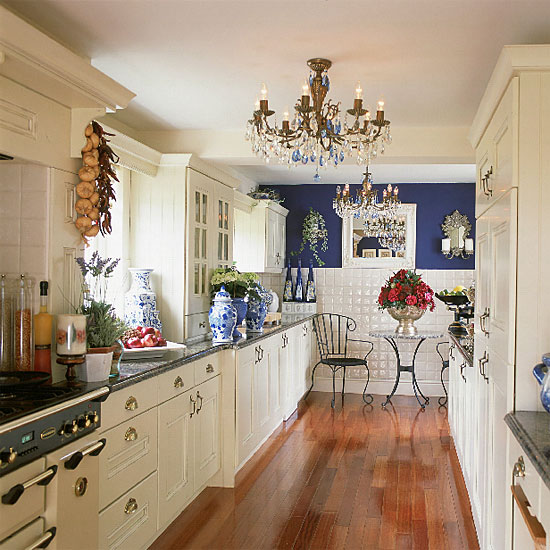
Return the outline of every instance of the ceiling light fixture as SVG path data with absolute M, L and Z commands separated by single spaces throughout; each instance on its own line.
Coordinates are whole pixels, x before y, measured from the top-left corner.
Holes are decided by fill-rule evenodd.
M 332 64 L 330 60 L 316 57 L 306 62 L 311 69 L 309 80 L 305 81 L 302 87 L 301 97 L 294 106 L 294 115 L 291 121 L 288 108 L 284 111 L 281 125 L 277 127 L 277 120 L 272 127 L 268 118 L 276 113 L 269 109 L 267 85 L 261 84 L 260 97 L 256 102 L 253 118 L 248 121 L 246 138 L 251 141 L 253 151 L 267 163 L 275 157 L 282 164 L 293 165 L 313 163 L 317 165 L 315 180 L 319 181 L 318 168 L 330 165 L 336 166 L 355 153 L 357 164 L 369 164 L 379 153 L 383 155 L 386 143 L 391 144 L 390 121 L 385 119 L 383 100 L 378 101 L 376 116 L 372 119 L 369 109 L 363 106 L 363 91 L 359 82 L 356 84 L 353 108 L 347 110 L 342 121 L 339 102 L 334 104 L 331 99 L 324 101 L 331 85 L 327 73 Z

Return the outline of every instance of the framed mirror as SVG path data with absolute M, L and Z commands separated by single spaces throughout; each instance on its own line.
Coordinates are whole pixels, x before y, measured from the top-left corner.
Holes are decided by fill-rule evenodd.
M 442 253 L 449 258 L 460 256 L 464 258 L 473 253 L 473 240 L 469 236 L 472 227 L 467 216 L 462 214 L 457 209 L 453 213 L 446 216 L 441 227 L 445 237 L 442 241 Z
M 416 239 L 416 204 L 402 204 L 399 208 L 399 214 L 404 218 L 405 228 L 405 246 L 404 250 L 396 252 L 380 244 L 378 238 L 365 236 L 363 220 L 350 217 L 343 218 L 342 235 L 342 266 L 346 268 L 367 268 L 414 269 L 415 265 Z

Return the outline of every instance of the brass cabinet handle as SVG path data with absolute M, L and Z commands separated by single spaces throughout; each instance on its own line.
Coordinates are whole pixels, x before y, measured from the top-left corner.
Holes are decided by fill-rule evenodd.
M 128 515 L 132 514 L 136 512 L 138 508 L 138 504 L 135 498 L 130 498 L 126 504 L 124 510 L 125 514 L 129 514 Z
M 208 373 L 212 373 L 214 372 L 214 368 L 212 364 L 207 364 L 206 368 L 206 372 Z
M 138 404 L 137 400 L 134 396 L 130 396 L 127 400 L 125 404 L 125 409 L 130 411 L 134 411 L 138 408 Z
M 203 398 L 200 394 L 198 390 L 197 392 L 197 403 L 200 399 L 200 404 L 196 411 L 197 413 L 198 414 L 202 408 L 203 404 Z
M 480 328 L 485 335 L 489 337 L 489 331 L 486 329 L 485 320 L 489 318 L 490 314 L 490 308 L 485 308 L 485 310 L 483 314 L 479 316 L 480 324 Z
M 491 166 L 490 168 L 481 179 L 481 180 L 483 187 L 483 192 L 486 196 L 491 197 L 493 193 L 493 191 L 489 186 L 489 184 L 490 178 L 493 173 L 493 167 Z
M 489 357 L 486 350 L 484 353 L 483 357 L 478 360 L 479 366 L 479 370 L 480 374 L 488 384 L 489 379 L 486 375 L 485 369 L 485 365 L 489 362 Z
M 206 321 L 202 321 L 200 322 L 199 323 L 199 328 L 203 328 L 202 329 L 206 328 Z
M 449 355 L 451 359 L 455 359 L 454 353 L 455 347 L 455 346 L 456 345 L 452 344 L 449 349 Z
M 517 461 L 516 462 L 513 467 L 513 477 L 525 477 L 525 464 L 523 456 L 519 456 Z
M 521 486 L 513 484 L 511 487 L 512 494 L 530 534 L 535 545 L 535 548 L 546 548 L 546 533 L 544 528 L 538 520 L 536 516 L 532 515 L 529 510 L 530 504 Z
M 191 413 L 190 414 L 190 418 L 197 412 L 196 407 L 196 401 L 194 400 L 192 395 L 190 395 L 190 400 L 193 405 L 193 409 Z
M 177 388 L 182 388 L 184 385 L 182 378 L 179 376 L 177 376 L 174 381 L 174 387 Z
M 138 434 L 135 428 L 131 427 L 129 428 L 128 428 L 123 438 L 127 441 L 133 441 L 137 440 L 138 436 Z
M 467 381 L 463 373 L 463 372 L 466 367 L 467 366 L 465 362 L 463 362 L 460 367 L 460 374 L 464 382 L 468 382 Z

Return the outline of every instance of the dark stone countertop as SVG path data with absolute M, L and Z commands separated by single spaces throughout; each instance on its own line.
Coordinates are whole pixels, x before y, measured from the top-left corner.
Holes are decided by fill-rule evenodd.
M 473 367 L 473 340 L 468 337 L 458 336 L 449 331 L 448 333 L 452 343 L 454 343 L 457 348 L 470 367 Z
M 550 490 L 550 414 L 546 412 L 526 411 L 516 411 L 506 415 L 504 419 L 513 434 L 523 450 L 530 460 L 546 485 Z

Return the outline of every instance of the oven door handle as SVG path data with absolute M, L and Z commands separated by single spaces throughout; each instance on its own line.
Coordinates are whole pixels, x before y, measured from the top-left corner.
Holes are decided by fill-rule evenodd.
M 1 498 L 1 502 L 6 505 L 12 505 L 16 503 L 27 488 L 28 489 L 34 485 L 47 486 L 57 473 L 58 466 L 54 465 L 49 468 L 40 474 L 22 484 L 15 485 L 6 493 Z
M 92 456 L 96 456 L 100 454 L 105 447 L 107 439 L 103 438 L 86 448 L 82 451 L 78 451 L 74 453 L 71 457 L 64 462 L 65 469 L 72 470 L 76 469 L 84 457 L 88 455 Z
M 37 540 L 29 546 L 24 549 L 26 550 L 32 550 L 45 549 L 52 541 L 56 535 L 56 527 L 52 527 L 44 532 L 42 536 Z

